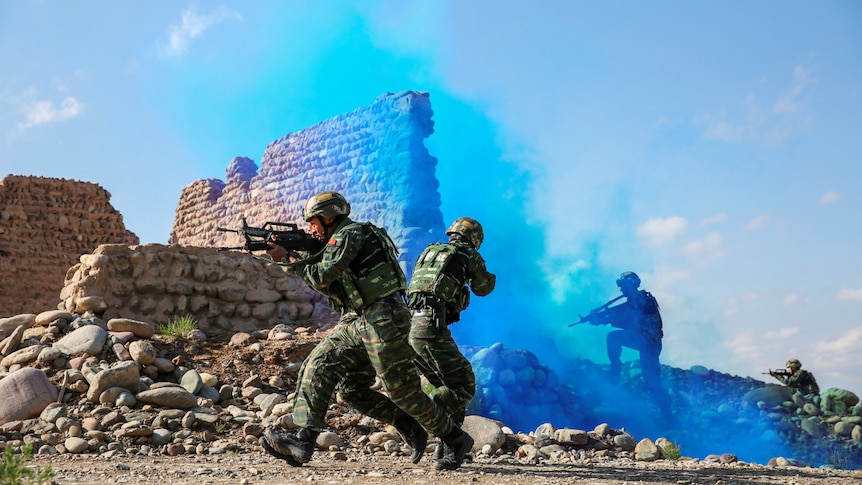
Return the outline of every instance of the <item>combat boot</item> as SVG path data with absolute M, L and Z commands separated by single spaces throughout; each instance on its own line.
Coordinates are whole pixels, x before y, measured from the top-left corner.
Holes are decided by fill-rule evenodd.
M 455 470 L 461 466 L 467 453 L 470 451 L 474 443 L 473 437 L 456 426 L 450 433 L 442 437 L 443 445 L 443 457 L 435 463 L 436 470 Z
M 443 441 L 438 439 L 434 449 L 432 457 L 435 462 L 442 459 L 446 450 L 445 444 Z
M 427 444 L 428 435 L 426 431 L 414 418 L 406 414 L 395 421 L 394 425 L 406 443 L 410 445 L 412 449 L 411 458 L 411 462 L 415 464 L 420 461 L 425 451 Z
M 292 431 L 279 433 L 270 428 L 266 429 L 260 442 L 266 451 L 272 455 L 285 460 L 292 466 L 300 466 L 310 460 L 315 448 L 315 443 L 318 432 L 310 430 L 306 428 L 299 428 Z

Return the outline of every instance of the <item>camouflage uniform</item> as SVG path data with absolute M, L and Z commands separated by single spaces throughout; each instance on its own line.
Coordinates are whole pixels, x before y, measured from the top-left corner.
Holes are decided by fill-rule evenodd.
M 773 372 L 769 373 L 788 387 L 797 389 L 803 394 L 820 394 L 819 386 L 812 373 L 806 370 L 802 370 L 800 361 L 794 358 L 787 361 L 786 368 L 791 370 L 789 374 L 780 374 Z
M 404 276 L 386 244 L 379 243 L 378 229 L 368 224 L 358 224 L 345 217 L 328 241 L 320 262 L 302 267 L 297 273 L 311 288 L 328 297 L 333 306 L 345 311 L 337 326 L 310 354 L 306 360 L 300 378 L 293 412 L 294 424 L 315 431 L 322 429 L 325 413 L 336 386 L 346 402 L 365 414 L 392 423 L 406 413 L 412 416 L 428 431 L 439 436 L 447 435 L 454 427 L 452 420 L 421 391 L 419 379 L 413 367 L 414 353 L 407 342 L 409 314 L 400 293 L 404 288 Z M 366 287 L 354 284 L 344 276 L 349 273 L 372 282 Z M 379 377 L 389 398 L 371 389 L 375 376 Z
M 484 296 L 494 291 L 496 276 L 487 271 L 485 261 L 474 246 L 456 234 L 449 243 L 435 243 L 428 246 L 417 260 L 408 290 L 408 303 L 413 315 L 409 342 L 418 355 L 416 366 L 435 388 L 431 395 L 432 399 L 444 408 L 457 423 L 463 422 L 467 406 L 475 394 L 475 377 L 470 363 L 460 352 L 447 325 L 458 321 L 461 313 L 469 304 L 469 290 L 478 296 Z

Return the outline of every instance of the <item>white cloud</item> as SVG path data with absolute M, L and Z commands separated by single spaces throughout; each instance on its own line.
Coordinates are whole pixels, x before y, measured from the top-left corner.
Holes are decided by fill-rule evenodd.
M 811 83 L 812 77 L 812 71 L 800 66 L 794 67 L 793 80 L 793 84 L 790 92 L 779 98 L 772 107 L 772 112 L 777 113 L 791 113 L 796 112 L 799 108 L 797 101 L 807 86 Z
M 763 336 L 767 341 L 772 341 L 778 339 L 786 339 L 791 337 L 799 333 L 801 329 L 798 327 L 790 327 L 788 328 L 781 328 L 776 331 L 765 332 Z
M 742 99 L 739 112 L 734 114 L 725 113 L 701 115 L 696 117 L 695 122 L 705 126 L 704 133 L 706 138 L 733 142 L 748 141 L 760 141 L 771 144 L 780 144 L 795 132 L 810 126 L 810 116 L 804 113 L 802 102 L 802 97 L 807 88 L 813 81 L 812 71 L 798 65 L 793 71 L 791 85 L 789 91 L 779 96 L 768 106 L 758 100 L 754 94 L 749 94 Z
M 690 242 L 682 248 L 683 253 L 693 258 L 699 259 L 703 261 L 709 261 L 720 257 L 724 255 L 723 242 L 723 238 L 721 234 L 717 232 L 713 232 L 708 234 L 703 238 Z
M 769 218 L 769 216 L 765 214 L 761 214 L 756 217 L 749 222 L 746 229 L 753 230 L 762 228 Z
M 837 192 L 833 191 L 828 191 L 821 197 L 820 201 L 820 205 L 825 205 L 830 204 L 838 200 L 840 196 Z
M 829 354 L 835 356 L 846 354 L 852 355 L 857 359 L 859 350 L 862 346 L 862 327 L 857 327 L 851 329 L 844 334 L 833 340 L 829 341 L 824 341 L 817 343 L 815 347 L 816 351 L 815 354 Z
M 636 230 L 636 234 L 646 239 L 652 244 L 659 245 L 673 241 L 680 233 L 684 231 L 689 222 L 684 218 L 679 216 L 672 216 L 667 218 L 651 218 L 639 226 Z
M 182 12 L 180 25 L 174 24 L 169 27 L 168 53 L 174 55 L 180 55 L 184 54 L 192 40 L 200 36 L 212 27 L 226 20 L 236 19 L 241 20 L 240 14 L 223 6 L 220 6 L 212 12 L 208 14 L 200 14 L 191 7 Z
M 719 213 L 712 216 L 705 218 L 701 221 L 701 225 L 709 225 L 721 222 L 727 219 L 728 216 L 727 213 Z
M 807 303 L 810 301 L 810 297 L 805 297 L 795 294 L 785 296 L 782 302 L 784 307 L 790 306 L 797 303 Z
M 554 302 L 559 303 L 563 302 L 575 284 L 575 277 L 581 272 L 589 268 L 589 264 L 583 260 L 578 260 L 565 264 L 558 260 L 556 261 L 543 264 L 543 268 L 549 285 L 551 290 L 551 297 Z
M 838 293 L 836 297 L 837 300 L 852 301 L 858 301 L 862 302 L 862 288 L 856 289 L 842 288 Z
M 39 100 L 29 103 L 22 107 L 21 111 L 24 115 L 25 119 L 17 124 L 18 128 L 22 130 L 49 123 L 64 121 L 75 117 L 79 115 L 83 112 L 85 105 L 73 97 L 69 96 L 61 102 L 59 107 L 55 106 L 53 102 L 49 100 Z

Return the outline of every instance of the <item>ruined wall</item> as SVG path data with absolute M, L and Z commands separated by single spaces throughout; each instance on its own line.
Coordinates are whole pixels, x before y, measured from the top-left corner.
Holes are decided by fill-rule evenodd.
M 0 317 L 40 308 L 56 310 L 67 269 L 78 261 L 80 255 L 91 252 L 103 243 L 138 244 L 139 238 L 124 227 L 122 215 L 110 205 L 110 193 L 97 184 L 73 180 L 26 176 L 8 175 L 0 181 Z
M 428 243 L 445 239 L 438 182 L 435 175 L 436 161 L 424 146 L 424 141 L 433 131 L 432 113 L 428 93 L 406 92 L 382 95 L 371 105 L 321 122 L 275 141 L 268 146 L 259 167 L 249 158 L 240 157 L 233 159 L 227 169 L 226 180 L 210 179 L 198 180 L 185 187 L 179 201 L 170 242 L 174 244 L 211 247 L 242 245 L 240 235 L 216 231 L 218 227 L 240 228 L 244 216 L 250 225 L 258 226 L 267 221 L 290 222 L 306 227 L 300 216 L 302 204 L 313 194 L 323 190 L 337 190 L 348 199 L 352 207 L 351 218 L 358 221 L 370 221 L 386 228 L 401 252 L 400 259 L 405 270 L 409 272 L 417 256 Z
M 216 249 L 149 244 L 137 246 L 101 245 L 92 254 L 81 255 L 79 263 L 69 269 L 61 296 L 65 310 L 82 314 L 89 304 L 85 297 L 100 297 L 107 308 L 98 312 L 103 320 L 119 317 L 165 325 L 176 317 L 191 316 L 197 320 L 199 328 L 208 334 L 220 334 L 274 327 L 278 323 L 291 324 L 332 312 L 324 298 L 311 290 L 298 278 L 287 275 L 279 266 L 258 260 L 247 254 L 233 251 L 217 252 Z

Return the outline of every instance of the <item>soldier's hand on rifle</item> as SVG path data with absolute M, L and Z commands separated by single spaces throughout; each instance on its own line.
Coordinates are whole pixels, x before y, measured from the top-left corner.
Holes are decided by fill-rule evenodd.
M 279 245 L 272 242 L 267 242 L 267 245 L 271 247 L 266 253 L 273 261 L 278 262 L 282 262 L 286 256 L 291 263 L 301 257 L 299 253 L 295 251 L 290 251 L 283 247 Z

